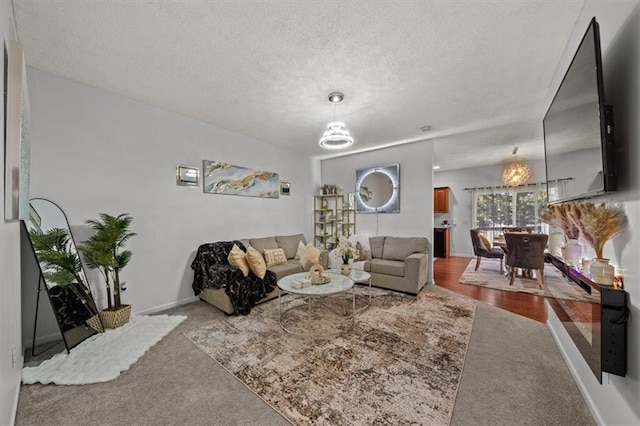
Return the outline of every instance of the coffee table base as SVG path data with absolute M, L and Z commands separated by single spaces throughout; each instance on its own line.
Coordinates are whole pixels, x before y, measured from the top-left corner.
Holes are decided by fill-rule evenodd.
M 283 310 L 282 307 L 282 294 L 279 295 L 279 312 L 280 310 L 279 321 L 280 327 L 286 332 L 294 336 L 306 338 L 312 341 L 314 340 L 327 339 L 335 337 L 349 331 L 355 327 L 355 294 L 352 290 L 351 295 L 351 304 L 352 306 L 351 315 L 344 316 L 350 316 L 351 320 L 344 329 L 335 332 L 321 333 L 314 333 L 312 325 L 313 313 L 314 309 L 313 305 L 313 300 L 319 297 L 305 296 L 305 303 L 293 306 Z M 286 317 L 291 315 L 294 311 L 303 309 L 307 308 L 306 317 L 306 332 L 301 332 L 293 330 L 285 325 Z M 324 303 L 317 303 L 315 309 L 326 309 L 334 315 L 339 316 L 339 313 L 325 306 Z

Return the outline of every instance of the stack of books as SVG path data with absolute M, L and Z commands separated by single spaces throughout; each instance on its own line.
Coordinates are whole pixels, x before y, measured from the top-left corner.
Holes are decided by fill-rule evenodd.
M 301 278 L 303 279 L 297 279 L 292 281 L 290 286 L 296 289 L 300 289 L 304 288 L 309 287 L 312 285 L 311 280 L 306 278 Z

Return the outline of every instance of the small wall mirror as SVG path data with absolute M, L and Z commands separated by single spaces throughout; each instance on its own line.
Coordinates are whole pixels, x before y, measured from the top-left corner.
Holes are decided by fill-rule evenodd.
M 176 165 L 176 183 L 178 186 L 182 186 L 199 187 L 199 173 L 200 171 L 198 167 L 194 167 L 182 165 Z
M 48 296 L 67 350 L 71 349 L 87 338 L 97 333 L 102 327 L 91 291 L 65 214 L 55 203 L 45 199 L 30 199 L 29 218 L 23 222 L 33 253 L 40 269 L 39 273 L 37 299 L 42 291 L 46 291 Z M 37 300 L 34 324 L 37 328 L 37 308 L 39 303 Z M 34 329 L 34 349 L 36 333 Z
M 359 213 L 397 213 L 400 211 L 399 196 L 399 164 L 384 166 L 358 170 L 356 172 L 356 191 L 355 195 L 356 203 L 356 211 Z

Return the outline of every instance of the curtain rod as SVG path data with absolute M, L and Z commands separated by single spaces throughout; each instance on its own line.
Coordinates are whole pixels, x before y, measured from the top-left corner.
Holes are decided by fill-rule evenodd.
M 476 190 L 487 189 L 511 188 L 513 188 L 512 187 L 504 185 L 500 186 L 500 185 L 497 186 L 474 187 L 463 188 L 466 191 Z M 546 182 L 541 182 L 537 183 L 530 183 L 525 185 L 521 185 L 514 188 L 518 188 L 528 186 L 546 185 L 548 183 Z M 558 182 L 569 181 L 575 179 L 572 177 L 567 177 L 569 178 L 553 179 L 548 182 Z

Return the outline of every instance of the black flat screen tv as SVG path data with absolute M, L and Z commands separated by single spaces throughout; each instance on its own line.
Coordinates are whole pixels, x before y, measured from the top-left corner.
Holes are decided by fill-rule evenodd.
M 594 197 L 617 189 L 613 134 L 613 108 L 605 103 L 599 28 L 594 16 L 591 21 L 547 112 L 543 120 L 545 157 L 548 197 L 550 204 Z

